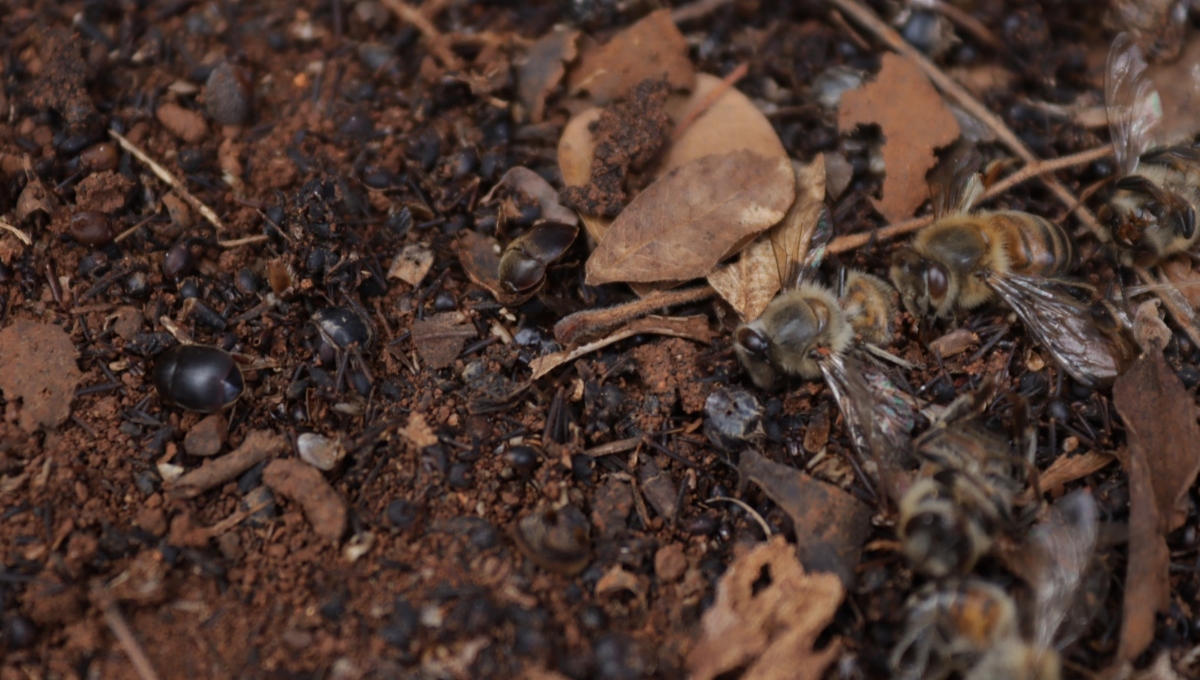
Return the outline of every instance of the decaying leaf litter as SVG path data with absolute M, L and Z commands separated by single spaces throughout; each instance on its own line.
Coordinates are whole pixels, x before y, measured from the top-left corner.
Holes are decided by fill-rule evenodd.
M 904 36 L 938 56 L 924 63 L 868 8 L 842 0 L 837 10 L 708 3 L 672 11 L 593 4 L 565 16 L 553 5 L 523 9 L 393 1 L 305 10 L 266 4 L 258 17 L 182 4 L 122 28 L 138 8 L 81 13 L 72 27 L 34 4 L 5 28 L 19 67 L 4 72 L 14 125 L 0 134 L 0 281 L 6 342 L 0 495 L 15 500 L 0 536 L 6 554 L 0 596 L 5 674 L 189 677 L 258 671 L 362 677 L 542 676 L 547 677 L 883 676 L 905 597 L 919 584 L 896 549 L 892 509 L 872 494 L 854 460 L 841 414 L 820 384 L 797 384 L 776 395 L 753 390 L 726 348 L 734 325 L 757 316 L 779 286 L 775 250 L 803 233 L 814 205 L 829 200 L 837 231 L 823 277 L 847 263 L 881 273 L 889 250 L 925 197 L 924 173 L 957 128 L 1000 158 L 1013 153 L 1035 180 L 991 195 L 996 202 L 1093 228 L 1096 198 L 1074 205 L 1104 175 L 1104 134 L 1082 114 L 1096 109 L 1099 61 L 1112 37 L 1063 7 L 978 7 L 971 17 L 921 8 L 895 17 Z M 895 373 L 928 417 L 993 373 L 1031 402 L 1039 430 L 1038 469 L 1049 499 L 1087 487 L 1107 523 L 1101 561 L 1117 583 L 1085 637 L 1067 650 L 1068 667 L 1165 677 L 1194 672 L 1195 436 L 1196 348 L 1144 304 L 1137 312 L 1148 351 L 1108 394 L 1076 388 L 1002 308 L 931 326 L 903 317 L 889 351 L 916 367 Z M 191 341 L 228 347 L 245 365 L 246 390 L 218 420 L 163 406 L 148 377 L 166 345 Z M 1139 277 L 1187 333 L 1190 268 L 1178 260 Z M 1110 10 L 1160 53 L 1183 36 L 1173 16 L 1115 2 Z M 367 337 L 311 322 L 325 308 L 375 328 Z M 1114 269 L 1091 248 L 1080 273 L 1102 293 Z M 921 25 L 949 27 L 955 39 L 935 49 L 921 40 Z M 940 80 L 950 72 L 988 105 L 979 110 Z M 210 461 L 195 456 L 202 431 L 223 425 Z M 1022 585 L 995 559 L 981 571 L 1019 592 Z M 889 96 L 898 70 L 925 86 Z M 137 97 L 121 89 L 121 78 L 147 73 Z M 318 469 L 312 441 L 338 453 Z M 988 68 L 1019 72 L 1021 79 L 976 77 Z M 1079 43 L 1049 38 L 1070 26 Z M 834 522 L 808 510 L 814 496 Z M 1180 283 L 1181 302 L 1158 281 Z M 1185 101 L 1186 86 L 1159 87 Z

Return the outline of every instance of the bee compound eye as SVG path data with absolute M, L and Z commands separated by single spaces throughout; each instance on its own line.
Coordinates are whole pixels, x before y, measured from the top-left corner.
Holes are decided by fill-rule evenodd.
M 1182 213 L 1178 215 L 1178 228 L 1181 235 L 1186 239 L 1191 239 L 1195 233 L 1195 223 L 1196 217 L 1194 208 L 1189 207 Z
M 937 300 L 944 299 L 948 292 L 948 278 L 946 270 L 940 265 L 932 265 L 925 271 L 925 281 L 928 293 L 932 299 Z
M 751 328 L 742 328 L 737 331 L 735 339 L 737 343 L 750 353 L 761 356 L 766 354 L 769 348 L 769 343 L 766 337 L 757 331 Z

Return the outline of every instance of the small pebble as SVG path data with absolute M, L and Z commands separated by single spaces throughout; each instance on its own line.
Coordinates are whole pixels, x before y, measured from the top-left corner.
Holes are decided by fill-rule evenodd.
M 184 449 L 190 455 L 204 457 L 213 456 L 219 453 L 224 443 L 227 430 L 227 424 L 224 416 L 218 412 L 204 418 L 189 430 L 184 439 Z
M 660 548 L 655 554 L 655 573 L 662 579 L 666 581 L 675 581 L 683 575 L 687 567 L 687 560 L 682 544 L 673 543 Z
M 297 439 L 297 447 L 301 459 L 316 468 L 323 471 L 330 471 L 340 462 L 345 455 L 345 449 L 340 440 L 336 439 L 331 439 L 319 434 L 309 433 L 303 433 Z
M 156 118 L 168 131 L 185 142 L 193 144 L 200 142 L 209 132 L 203 116 L 197 112 L 188 110 L 174 103 L 167 103 L 159 106 L 156 112 Z
M 242 70 L 227 62 L 215 67 L 207 79 L 204 95 L 206 112 L 212 120 L 221 125 L 237 126 L 246 123 L 250 112 L 250 91 L 248 79 Z
M 68 228 L 73 238 L 81 244 L 92 246 L 102 246 L 112 242 L 116 235 L 109 219 L 102 213 L 94 211 L 82 211 L 72 215 Z

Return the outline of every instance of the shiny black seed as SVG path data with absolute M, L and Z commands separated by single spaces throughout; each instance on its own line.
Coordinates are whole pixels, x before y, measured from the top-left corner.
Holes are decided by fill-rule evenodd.
M 214 412 L 226 407 L 240 397 L 244 387 L 243 376 L 232 355 L 215 347 L 199 345 L 179 345 L 164 352 L 159 356 L 153 371 L 153 381 L 160 396 L 163 400 L 186 409 L 202 412 Z

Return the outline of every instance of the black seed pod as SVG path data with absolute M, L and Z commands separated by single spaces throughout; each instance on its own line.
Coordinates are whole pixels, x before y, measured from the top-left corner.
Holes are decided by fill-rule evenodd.
M 180 345 L 163 352 L 159 357 L 153 371 L 153 381 L 161 398 L 165 401 L 187 409 L 205 413 L 219 411 L 239 399 L 244 387 L 243 376 L 232 355 L 216 347 L 197 345 Z
M 337 306 L 324 308 L 314 313 L 311 318 L 324 340 L 331 345 L 339 349 L 345 349 L 356 343 L 363 348 L 369 346 L 373 338 L 373 331 L 369 322 L 354 310 L 348 307 Z

